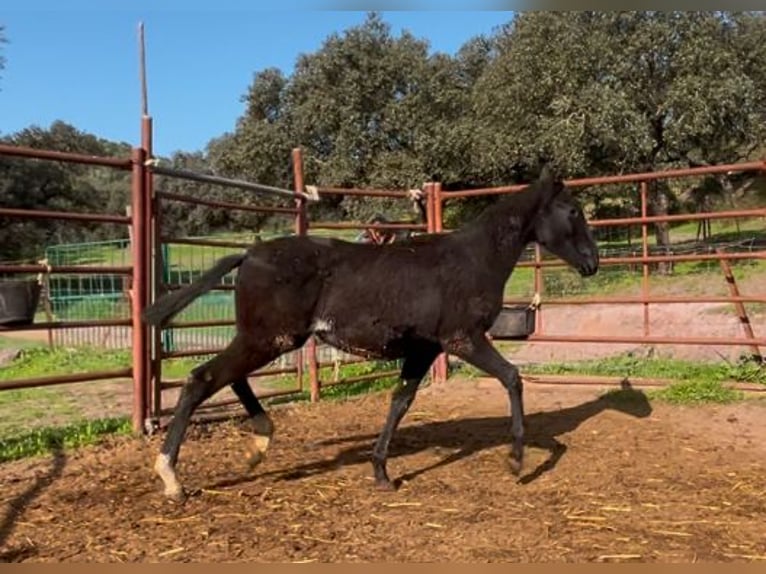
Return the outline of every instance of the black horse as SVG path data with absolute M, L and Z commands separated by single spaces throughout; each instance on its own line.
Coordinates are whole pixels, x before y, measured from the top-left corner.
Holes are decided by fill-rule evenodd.
M 283 354 L 301 347 L 312 334 L 333 347 L 368 358 L 403 359 L 399 383 L 393 392 L 386 421 L 374 447 L 372 462 L 377 486 L 388 489 L 394 488 L 385 469 L 389 442 L 415 396 L 419 384 L 440 352 L 451 353 L 501 381 L 508 391 L 511 411 L 511 468 L 516 475 L 521 471 L 523 450 L 523 422 L 522 385 L 517 368 L 495 349 L 485 334 L 501 311 L 504 287 L 524 248 L 535 241 L 587 277 L 596 273 L 599 263 L 597 247 L 581 208 L 565 186 L 544 169 L 537 182 L 496 202 L 469 224 L 449 234 L 425 234 L 384 245 L 365 244 L 307 236 L 284 237 L 254 245 L 244 253 L 224 257 L 192 284 L 164 296 L 144 311 L 145 322 L 162 325 L 235 268 L 239 268 L 235 294 L 237 334 L 227 348 L 192 371 L 182 391 L 154 468 L 164 483 L 166 496 L 183 500 L 184 492 L 175 472 L 180 447 L 193 411 L 204 401 L 229 383 L 250 416 L 255 436 L 249 462 L 257 465 L 268 447 L 274 428 L 271 420 L 248 384 L 247 375 Z

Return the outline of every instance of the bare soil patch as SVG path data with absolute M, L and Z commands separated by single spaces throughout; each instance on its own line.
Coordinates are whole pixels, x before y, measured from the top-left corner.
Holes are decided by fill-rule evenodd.
M 389 401 L 385 393 L 343 401 L 292 405 L 273 410 L 278 434 L 266 461 L 252 473 L 245 473 L 242 455 L 248 433 L 237 423 L 193 427 L 181 452 L 180 477 L 194 494 L 181 506 L 166 502 L 151 468 L 161 437 L 116 439 L 100 447 L 28 461 L 10 463 L 0 466 L 0 556 L 7 561 L 482 561 L 746 561 L 766 558 L 766 490 L 763 485 L 766 405 L 759 403 L 722 407 L 678 408 L 640 400 L 611 402 L 598 398 L 598 389 L 535 385 L 526 386 L 528 455 L 521 482 L 507 469 L 507 395 L 494 380 L 474 379 L 429 386 L 422 391 L 392 445 L 390 473 L 404 482 L 396 493 L 373 490 L 369 454 Z

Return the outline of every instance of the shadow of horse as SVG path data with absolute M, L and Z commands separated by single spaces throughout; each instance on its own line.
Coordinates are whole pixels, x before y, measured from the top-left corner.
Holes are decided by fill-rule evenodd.
M 30 504 L 63 473 L 67 458 L 61 448 L 53 447 L 50 467 L 44 474 L 37 476 L 32 484 L 25 490 L 12 499 L 6 502 L 8 509 L 5 515 L 0 520 L 0 562 L 16 562 L 35 555 L 38 551 L 33 547 L 25 546 L 18 548 L 3 548 L 14 529 L 19 518 Z
M 402 427 L 391 446 L 390 454 L 394 457 L 412 455 L 434 448 L 441 448 L 455 451 L 432 465 L 407 473 L 395 482 L 410 481 L 422 474 L 459 461 L 484 450 L 510 444 L 510 419 L 506 416 L 492 417 L 466 418 Z M 574 406 L 547 412 L 529 413 L 525 418 L 526 430 L 526 444 L 546 450 L 549 454 L 545 460 L 530 472 L 519 477 L 520 484 L 528 484 L 555 467 L 568 449 L 556 438 L 575 430 L 586 421 L 607 410 L 614 410 L 638 418 L 646 418 L 653 411 L 644 392 L 625 387 L 621 390 L 609 392 L 593 400 Z M 305 477 L 334 471 L 340 467 L 370 463 L 372 454 L 372 444 L 378 435 L 366 434 L 332 439 L 316 443 L 319 447 L 346 444 L 354 444 L 342 450 L 333 458 L 315 461 L 287 470 L 277 470 L 261 473 L 260 477 L 275 476 L 279 480 L 295 480 Z M 252 476 L 231 480 L 223 480 L 214 485 L 220 487 L 231 486 L 252 480 Z

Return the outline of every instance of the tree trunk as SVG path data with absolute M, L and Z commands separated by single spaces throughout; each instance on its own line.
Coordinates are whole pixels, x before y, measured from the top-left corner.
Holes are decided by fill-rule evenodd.
M 659 181 L 650 190 L 648 201 L 650 211 L 653 216 L 661 216 L 668 215 L 669 205 L 669 190 L 666 183 Z M 670 235 L 668 222 L 658 222 L 654 224 L 656 241 L 658 254 L 670 254 Z M 672 262 L 659 262 L 656 266 L 656 271 L 661 275 L 668 275 L 672 273 L 673 267 Z

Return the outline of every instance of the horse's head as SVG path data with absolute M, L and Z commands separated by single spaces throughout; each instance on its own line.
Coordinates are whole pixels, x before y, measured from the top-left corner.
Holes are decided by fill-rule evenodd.
M 553 194 L 540 210 L 534 225 L 534 239 L 546 250 L 559 257 L 578 271 L 582 276 L 587 277 L 595 274 L 599 266 L 598 248 L 585 217 L 581 206 L 561 181 L 547 182 L 554 186 Z

